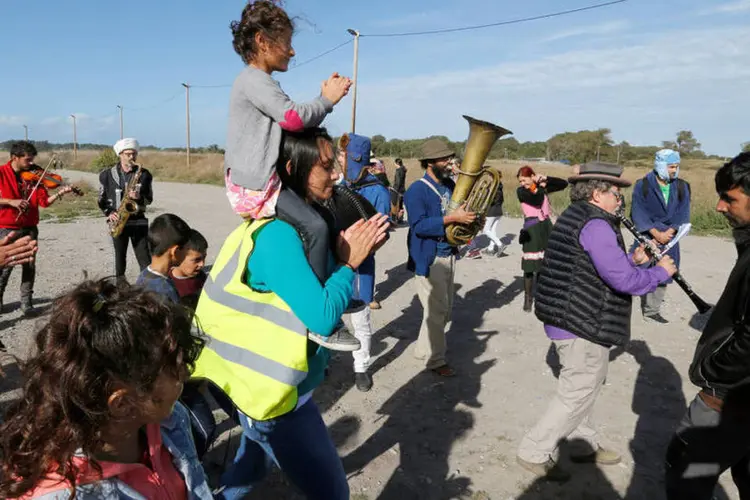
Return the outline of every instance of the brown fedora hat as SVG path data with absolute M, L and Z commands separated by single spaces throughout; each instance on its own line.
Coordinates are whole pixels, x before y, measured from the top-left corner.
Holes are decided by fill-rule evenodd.
M 624 169 L 620 165 L 609 163 L 595 161 L 586 163 L 581 165 L 577 175 L 569 177 L 568 183 L 584 182 L 590 180 L 599 180 L 608 182 L 621 187 L 626 187 L 631 186 L 632 182 L 621 178 Z
M 420 149 L 420 161 L 427 160 L 435 160 L 455 156 L 455 152 L 442 140 L 436 138 L 430 139 L 423 143 Z

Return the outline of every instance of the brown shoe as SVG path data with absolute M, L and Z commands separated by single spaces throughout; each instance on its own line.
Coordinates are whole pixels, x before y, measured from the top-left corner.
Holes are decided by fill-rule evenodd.
M 438 375 L 442 377 L 452 377 L 456 375 L 456 373 L 454 369 L 448 365 L 447 364 L 442 366 L 432 369 L 433 372 Z
M 595 463 L 601 465 L 615 465 L 620 463 L 622 458 L 619 454 L 614 451 L 605 449 L 600 446 L 595 452 L 585 455 L 571 456 L 570 458 L 572 462 L 579 463 Z
M 531 472 L 537 476 L 555 482 L 565 482 L 569 480 L 572 475 L 563 469 L 554 461 L 550 459 L 543 463 L 534 463 L 526 461 L 517 456 L 516 459 L 518 464 L 525 469 Z
M 377 310 L 381 309 L 381 304 L 377 301 L 372 301 L 369 305 L 370 309 Z

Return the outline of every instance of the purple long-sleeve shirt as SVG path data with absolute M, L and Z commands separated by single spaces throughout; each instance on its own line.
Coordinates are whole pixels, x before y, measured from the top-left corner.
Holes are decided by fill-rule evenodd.
M 669 275 L 665 269 L 659 266 L 643 269 L 636 266 L 629 255 L 619 246 L 616 234 L 608 222 L 602 219 L 592 219 L 581 229 L 579 236 L 579 241 L 584 250 L 588 253 L 597 272 L 604 282 L 617 292 L 637 296 L 644 295 L 655 290 L 659 284 L 669 279 Z M 576 338 L 576 335 L 566 330 L 550 325 L 544 325 L 544 331 L 551 340 L 564 340 Z

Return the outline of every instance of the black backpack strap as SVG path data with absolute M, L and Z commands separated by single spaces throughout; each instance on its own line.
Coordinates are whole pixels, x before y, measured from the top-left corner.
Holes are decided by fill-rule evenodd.
M 368 187 L 378 185 L 383 185 L 380 181 L 376 180 L 372 180 L 370 181 L 359 183 L 355 183 L 351 185 L 351 189 L 357 191 L 366 187 Z

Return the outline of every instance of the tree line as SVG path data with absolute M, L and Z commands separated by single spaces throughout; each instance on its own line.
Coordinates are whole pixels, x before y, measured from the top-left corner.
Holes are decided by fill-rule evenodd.
M 611 130 L 606 128 L 559 133 L 544 141 L 531 141 L 521 142 L 513 137 L 500 139 L 493 146 L 488 157 L 492 159 L 503 159 L 518 160 L 541 159 L 575 164 L 595 160 L 619 163 L 641 160 L 652 160 L 658 149 L 667 148 L 679 151 L 683 157 L 701 159 L 724 159 L 717 155 L 708 155 L 701 150 L 701 145 L 690 130 L 682 130 L 677 133 L 675 139 L 664 141 L 658 146 L 636 146 L 624 141 L 617 143 L 611 138 Z M 444 136 L 434 136 L 424 139 L 403 140 L 399 139 L 388 140 L 382 135 L 376 135 L 372 137 L 373 152 L 377 155 L 410 158 L 416 157 L 422 143 L 429 138 L 437 137 L 447 142 L 456 152 L 463 152 L 467 141 L 452 141 Z M 742 144 L 744 151 L 750 151 L 750 142 Z
M 74 146 L 72 142 L 62 143 L 54 143 L 47 141 L 42 141 L 30 140 L 39 152 L 49 152 L 63 150 L 72 150 Z M 111 149 L 113 145 L 109 144 L 87 143 L 77 143 L 77 150 L 93 150 L 98 151 Z M 195 153 L 199 154 L 206 153 L 224 153 L 224 149 L 214 143 L 213 145 L 202 147 L 191 147 L 191 153 Z M 153 145 L 144 145 L 139 148 L 143 151 L 184 152 L 187 150 L 183 147 L 167 147 L 163 148 Z M 0 150 L 9 150 L 12 144 L 22 139 L 11 139 L 0 143 Z
M 513 137 L 500 139 L 493 146 L 489 154 L 489 159 L 500 159 L 519 160 L 540 159 L 570 163 L 582 163 L 594 160 L 621 163 L 643 160 L 648 161 L 652 160 L 657 150 L 664 148 L 676 149 L 684 158 L 707 159 L 724 159 L 717 155 L 708 155 L 701 150 L 701 145 L 691 130 L 680 130 L 673 140 L 665 140 L 658 146 L 636 146 L 624 141 L 617 143 L 611 138 L 611 130 L 606 128 L 595 130 L 586 130 L 559 133 L 544 141 L 531 141 L 521 142 Z M 445 141 L 460 155 L 464 150 L 467 141 L 452 141 L 446 136 L 434 136 L 418 139 L 388 139 L 379 133 L 371 137 L 373 153 L 378 156 L 413 158 L 418 157 L 421 145 L 428 139 L 439 138 Z M 74 148 L 72 143 L 53 143 L 46 141 L 32 141 L 40 152 Z M 192 147 L 191 152 L 199 154 L 204 153 L 212 153 L 223 154 L 225 150 L 218 145 L 213 144 L 205 147 Z M 99 150 L 111 148 L 108 144 L 78 143 L 78 150 Z M 184 152 L 186 148 L 162 148 L 152 145 L 142 146 L 142 150 L 173 152 Z M 15 140 L 0 142 L 0 149 L 7 150 Z M 741 145 L 742 150 L 750 153 L 750 141 Z

